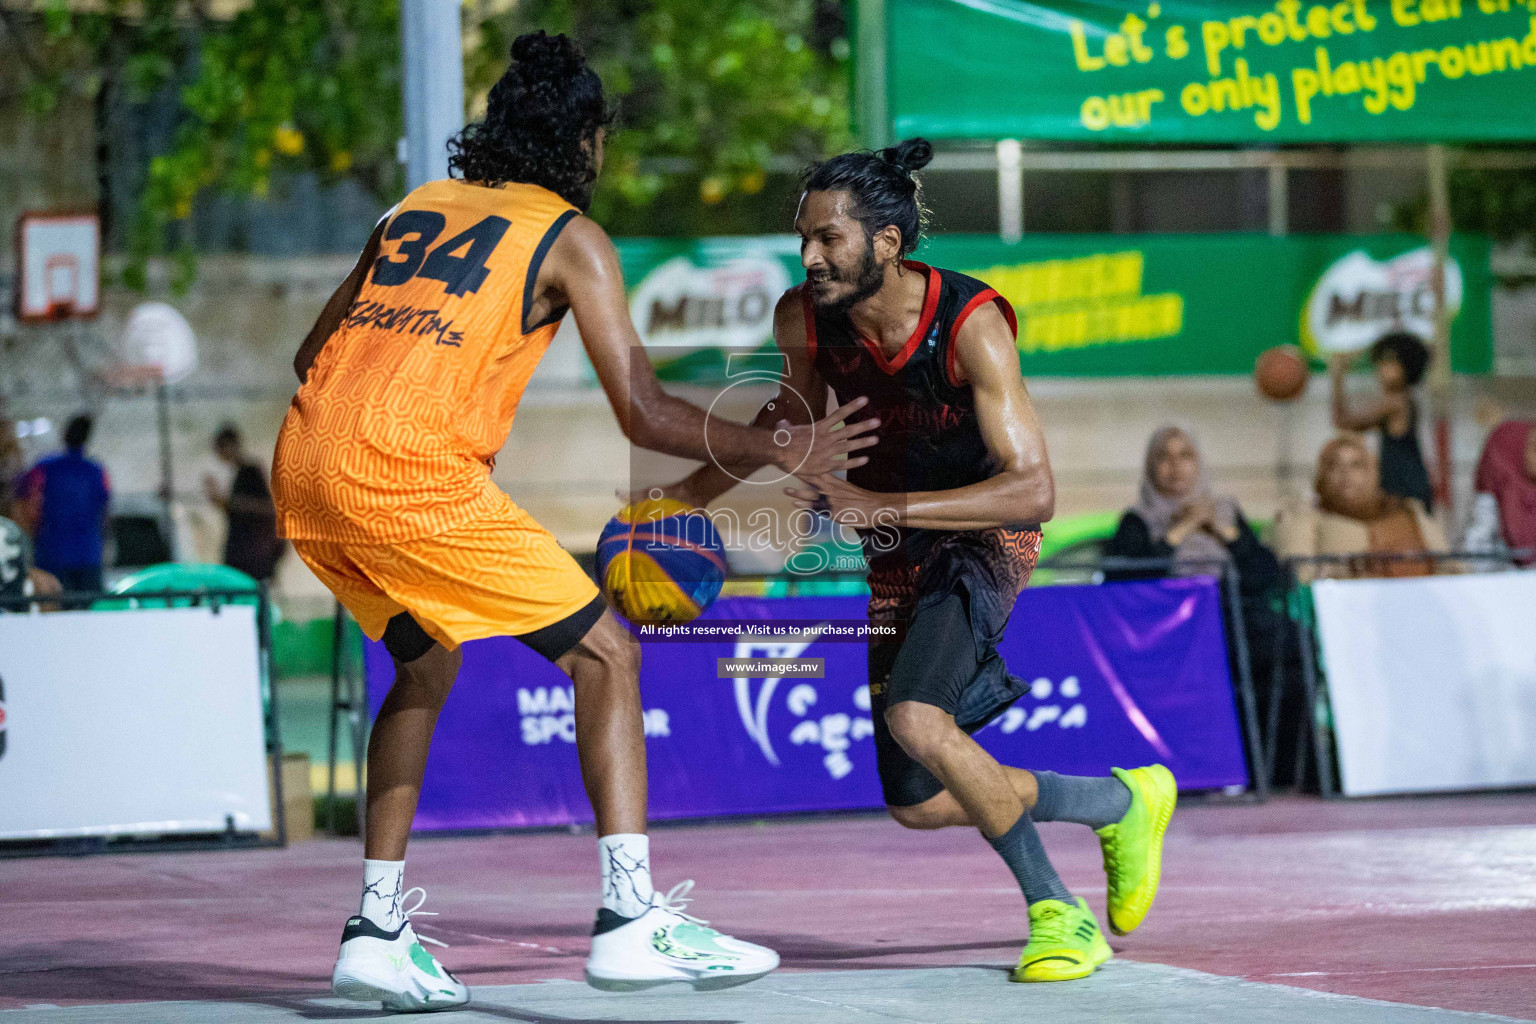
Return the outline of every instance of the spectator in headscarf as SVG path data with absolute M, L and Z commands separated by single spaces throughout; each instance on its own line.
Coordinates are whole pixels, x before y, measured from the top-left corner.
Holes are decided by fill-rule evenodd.
M 1295 775 L 1296 744 L 1303 707 L 1299 646 L 1280 607 L 1285 587 L 1285 577 L 1275 554 L 1261 542 L 1233 498 L 1215 493 L 1204 472 L 1199 452 L 1190 434 L 1177 426 L 1166 426 L 1153 433 L 1147 448 L 1136 504 L 1126 511 L 1104 553 L 1110 557 L 1171 559 L 1173 574 L 1218 574 L 1228 562 L 1236 572 L 1250 669 L 1260 723 L 1273 723 L 1275 760 L 1271 782 L 1287 786 Z M 1106 572 L 1107 578 L 1120 579 L 1165 575 L 1156 570 Z M 1278 703 L 1274 700 L 1278 680 Z
M 1506 421 L 1493 430 L 1486 441 L 1476 472 L 1474 508 L 1466 539 L 1466 547 L 1472 551 L 1527 550 L 1536 549 L 1536 423 L 1529 421 Z M 1516 560 L 1523 565 L 1536 564 L 1536 557 L 1527 555 Z
M 1276 521 L 1276 539 L 1282 557 L 1329 555 L 1353 557 L 1297 567 L 1298 579 L 1307 580 L 1323 577 L 1397 577 L 1430 575 L 1441 568 L 1433 558 L 1405 558 L 1400 556 L 1447 551 L 1444 533 L 1418 500 L 1389 494 L 1381 488 L 1375 459 L 1361 437 L 1346 433 L 1329 441 L 1320 452 L 1315 481 L 1317 507 L 1296 507 L 1283 511 Z
M 1147 448 L 1136 504 L 1126 511 L 1106 549 L 1107 555 L 1134 558 L 1172 558 L 1176 574 L 1217 574 L 1230 559 L 1241 578 L 1245 595 L 1268 592 L 1278 584 L 1279 566 L 1272 552 L 1260 542 L 1234 499 L 1215 493 L 1205 475 L 1197 447 L 1185 429 L 1170 424 L 1154 432 Z

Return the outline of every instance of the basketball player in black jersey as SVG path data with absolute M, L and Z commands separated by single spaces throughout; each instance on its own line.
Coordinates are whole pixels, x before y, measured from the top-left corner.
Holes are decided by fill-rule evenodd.
M 870 643 L 869 678 L 879 773 L 890 816 L 908 829 L 977 826 L 1017 876 L 1029 907 L 1030 937 L 1012 977 L 1022 982 L 1085 978 L 1112 955 L 1085 900 L 1071 897 L 1045 855 L 1034 822 L 1060 820 L 1089 824 L 1099 833 L 1108 877 L 1110 925 L 1120 935 L 1139 926 L 1157 891 L 1163 835 L 1177 798 L 1172 774 L 1159 765 L 1088 779 L 1002 766 L 970 737 L 1019 698 L 1027 684 L 1008 672 L 995 648 L 1039 554 L 1040 524 L 1054 513 L 1054 486 L 1040 427 L 1019 370 L 1015 314 L 1005 299 L 979 280 L 907 259 L 920 240 L 923 215 L 916 172 L 932 157 L 927 141 L 913 139 L 881 152 L 848 153 L 808 168 L 796 221 L 808 281 L 785 294 L 776 307 L 775 338 L 790 367 L 781 394 L 759 413 L 755 426 L 785 425 L 824 415 L 830 395 L 870 399 L 856 417 L 877 419 L 879 443 L 847 461 L 846 479 L 828 474 L 787 490 L 801 508 L 824 510 L 859 530 L 869 564 L 870 620 L 896 625 L 896 638 Z M 707 466 L 665 490 L 667 495 L 703 508 L 757 466 Z M 790 391 L 805 401 L 784 401 Z

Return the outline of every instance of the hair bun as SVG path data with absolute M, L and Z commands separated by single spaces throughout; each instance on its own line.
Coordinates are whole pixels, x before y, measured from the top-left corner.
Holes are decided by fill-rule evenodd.
M 519 36 L 512 44 L 511 55 L 514 61 L 528 67 L 538 78 L 569 78 L 580 72 L 585 65 L 584 56 L 579 46 L 565 34 L 548 35 L 543 29 Z
M 882 160 L 894 164 L 910 174 L 924 167 L 933 159 L 933 149 L 931 143 L 924 138 L 912 138 L 901 142 L 894 146 L 880 150 L 878 154 Z

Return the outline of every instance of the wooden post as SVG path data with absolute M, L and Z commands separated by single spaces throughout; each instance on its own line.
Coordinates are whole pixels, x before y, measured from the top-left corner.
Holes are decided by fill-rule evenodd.
M 1446 274 L 1452 225 L 1449 204 L 1446 147 L 1436 143 L 1427 148 L 1429 208 L 1427 229 L 1434 256 L 1431 280 L 1435 314 L 1429 389 L 1434 429 L 1435 466 L 1434 485 L 1435 496 L 1443 522 L 1454 522 L 1452 503 L 1451 426 L 1452 379 L 1450 343 L 1450 313 L 1447 303 Z
M 1288 191 L 1288 174 L 1286 165 L 1278 160 L 1268 166 L 1268 225 L 1269 234 L 1274 237 L 1283 237 L 1288 234 L 1289 214 Z

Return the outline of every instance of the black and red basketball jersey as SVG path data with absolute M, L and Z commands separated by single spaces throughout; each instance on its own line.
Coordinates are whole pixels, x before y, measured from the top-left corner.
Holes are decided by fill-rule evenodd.
M 975 278 L 908 260 L 904 266 L 927 277 L 926 297 L 917 327 L 899 352 L 887 358 L 877 342 L 858 333 L 846 316 L 818 314 L 807 290 L 802 290 L 809 356 L 841 404 L 863 395 L 870 401 L 857 418 L 879 417 L 879 444 L 863 452 L 870 462 L 849 472 L 849 482 L 873 491 L 890 493 L 952 489 L 985 480 L 997 472 L 980 434 L 971 386 L 957 382 L 955 344 L 961 326 L 976 309 L 990 301 L 997 302 L 1011 326 L 1017 327 L 1013 309 L 996 291 Z
M 956 379 L 956 341 L 961 327 L 973 312 L 988 302 L 996 302 L 1015 333 L 1018 325 L 1011 305 L 986 283 L 965 275 L 908 260 L 904 267 L 927 276 L 926 296 L 917 327 L 897 354 L 887 358 L 877 342 L 859 334 L 844 314 L 818 314 L 807 290 L 802 289 L 808 351 L 814 366 L 842 404 L 862 395 L 870 401 L 855 417 L 879 417 L 878 444 L 859 453 L 869 457 L 868 464 L 848 471 L 849 482 L 877 493 L 904 493 L 953 489 L 986 480 L 998 472 L 981 436 L 972 388 Z M 903 529 L 905 556 L 920 560 L 935 531 Z M 873 568 L 879 566 L 867 532 L 862 530 Z

